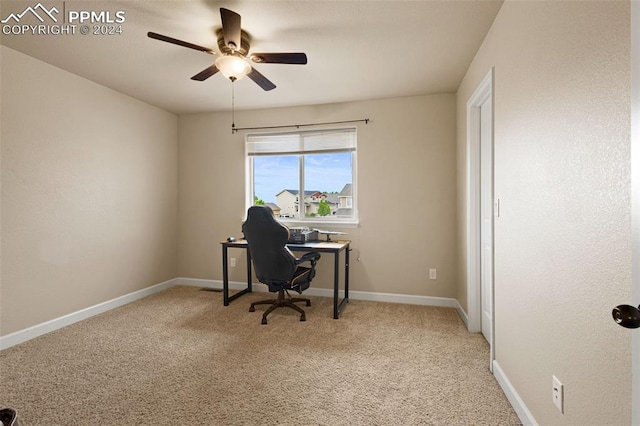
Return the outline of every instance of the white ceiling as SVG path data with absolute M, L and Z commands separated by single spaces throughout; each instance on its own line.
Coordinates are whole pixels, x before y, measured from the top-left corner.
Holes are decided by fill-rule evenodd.
M 259 64 L 255 67 L 278 87 L 267 93 L 247 77 L 235 83 L 235 109 L 244 109 L 317 104 L 449 92 L 455 91 L 500 8 L 502 1 L 415 0 L 365 1 L 247 0 L 239 1 L 184 0 L 162 1 L 58 1 L 38 0 L 16 1 L 1 0 L 0 5 L 0 20 L 40 2 L 48 8 L 55 6 L 67 17 L 69 11 L 108 11 L 113 18 L 118 11 L 124 11 L 123 35 L 80 35 L 78 26 L 74 35 L 1 35 L 0 43 L 48 63 L 171 112 L 180 113 L 229 110 L 231 106 L 231 83 L 218 73 L 202 83 L 189 78 L 213 63 L 216 57 L 190 49 L 148 38 L 145 34 L 150 31 L 218 50 L 215 32 L 221 25 L 219 7 L 231 9 L 242 16 L 242 27 L 252 38 L 251 51 L 274 52 L 306 52 L 308 65 Z M 38 24 L 33 17 L 23 16 L 21 23 Z

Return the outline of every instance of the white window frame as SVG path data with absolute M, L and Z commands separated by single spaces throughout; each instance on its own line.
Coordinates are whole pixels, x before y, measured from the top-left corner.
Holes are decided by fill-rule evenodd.
M 250 152 L 250 140 L 255 137 L 259 138 L 264 137 L 284 135 L 311 135 L 321 133 L 328 133 L 353 132 L 353 146 L 348 148 L 335 148 L 294 152 L 288 151 L 269 151 L 261 155 L 277 155 L 294 154 L 299 156 L 299 178 L 297 199 L 300 199 L 299 195 L 305 191 L 304 184 L 304 157 L 305 153 L 310 155 L 322 152 L 326 153 L 347 152 L 351 151 L 352 191 L 352 217 L 303 217 L 298 209 L 297 213 L 299 217 L 293 218 L 278 218 L 278 220 L 290 227 L 297 226 L 316 227 L 321 229 L 325 227 L 338 228 L 350 228 L 357 227 L 358 223 L 357 196 L 357 127 L 347 127 L 345 128 L 333 128 L 316 130 L 274 133 L 251 133 L 245 135 L 245 157 L 246 161 L 245 170 L 246 174 L 245 197 L 246 210 L 254 204 L 254 165 L 253 160 L 256 155 Z

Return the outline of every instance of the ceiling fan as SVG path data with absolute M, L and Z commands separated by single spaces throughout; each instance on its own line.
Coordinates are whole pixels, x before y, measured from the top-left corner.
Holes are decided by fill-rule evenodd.
M 222 28 L 217 31 L 219 52 L 219 56 L 213 64 L 192 77 L 191 80 L 204 81 L 219 71 L 233 82 L 247 76 L 267 92 L 277 87 L 272 82 L 254 68 L 249 62 L 258 63 L 296 64 L 303 65 L 307 63 L 306 53 L 249 53 L 250 47 L 250 37 L 241 27 L 241 16 L 228 9 L 220 8 Z M 152 32 L 146 33 L 150 38 L 197 50 L 212 55 L 216 54 L 215 50 Z

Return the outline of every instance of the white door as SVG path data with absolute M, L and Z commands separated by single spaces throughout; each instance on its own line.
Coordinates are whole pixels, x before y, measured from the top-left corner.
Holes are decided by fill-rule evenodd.
M 493 277 L 494 273 L 493 260 L 493 149 L 492 126 L 492 99 L 489 95 L 480 106 L 480 237 L 480 273 L 481 321 L 481 332 L 490 344 L 493 331 Z

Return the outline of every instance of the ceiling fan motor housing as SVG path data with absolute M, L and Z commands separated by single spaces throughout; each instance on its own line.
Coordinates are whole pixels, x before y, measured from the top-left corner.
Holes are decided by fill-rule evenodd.
M 250 37 L 246 31 L 242 30 L 241 33 L 241 45 L 235 50 L 228 46 L 226 44 L 224 40 L 224 32 L 221 27 L 217 32 L 217 41 L 220 52 L 224 55 L 231 55 L 233 54 L 238 55 L 238 54 L 244 57 L 248 54 L 250 47 Z

